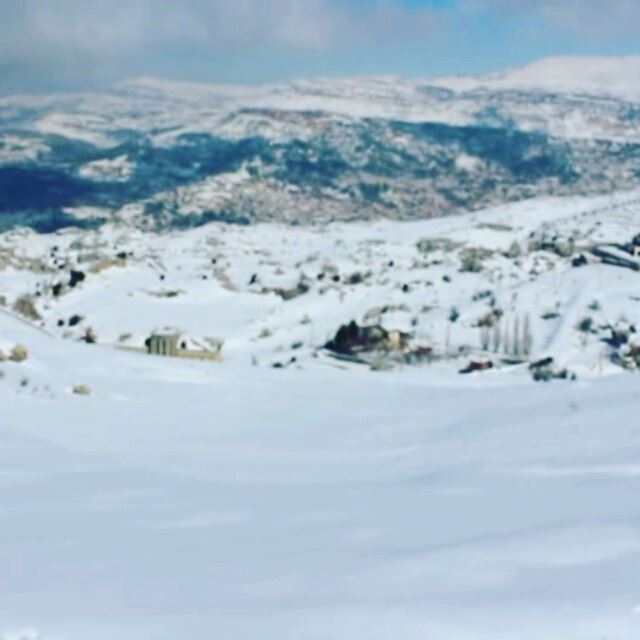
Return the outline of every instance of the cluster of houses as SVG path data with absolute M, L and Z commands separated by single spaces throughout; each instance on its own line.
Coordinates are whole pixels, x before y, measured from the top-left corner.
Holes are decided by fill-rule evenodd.
M 334 338 L 324 346 L 329 351 L 344 356 L 351 357 L 370 352 L 401 352 L 407 347 L 410 336 L 406 333 L 398 330 L 387 330 L 380 325 L 360 326 L 354 320 L 339 328 Z

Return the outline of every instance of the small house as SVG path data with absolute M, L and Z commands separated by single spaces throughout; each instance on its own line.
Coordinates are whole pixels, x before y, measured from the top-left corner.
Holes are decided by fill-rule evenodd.
M 148 354 L 155 355 L 202 360 L 220 360 L 223 345 L 223 341 L 216 338 L 203 338 L 199 339 L 184 335 L 178 331 L 168 331 L 164 332 L 155 332 L 148 337 L 145 342 L 145 346 Z
M 152 334 L 146 341 L 147 352 L 154 355 L 173 356 L 178 356 L 178 341 L 180 337 L 180 333 L 168 333 L 162 334 Z

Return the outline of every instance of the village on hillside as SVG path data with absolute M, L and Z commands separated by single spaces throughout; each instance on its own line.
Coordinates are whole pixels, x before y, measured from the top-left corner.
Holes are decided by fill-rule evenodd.
M 636 329 L 640 307 L 640 230 L 634 227 L 640 200 L 632 194 L 615 198 L 536 200 L 464 216 L 410 223 L 382 221 L 373 225 L 331 225 L 322 228 L 238 227 L 213 224 L 188 232 L 151 235 L 115 225 L 91 232 L 67 230 L 44 236 L 20 229 L 0 235 L 0 309 L 58 338 L 151 355 L 217 362 L 228 358 L 275 369 L 314 366 L 364 366 L 376 371 L 428 365 L 449 374 L 524 370 L 535 380 L 572 379 L 618 370 L 634 370 L 640 366 L 640 344 Z M 8 345 L 0 356 L 16 360 L 14 349 L 28 351 L 28 345 Z

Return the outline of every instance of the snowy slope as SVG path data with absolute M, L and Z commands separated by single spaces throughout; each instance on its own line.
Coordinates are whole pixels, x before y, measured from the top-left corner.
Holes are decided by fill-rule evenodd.
M 143 117 L 146 112 L 153 113 L 155 128 L 162 122 L 185 120 L 184 131 L 223 131 L 225 135 L 246 136 L 243 128 L 225 131 L 225 117 L 237 110 L 265 110 L 275 112 L 321 112 L 351 119 L 369 118 L 407 122 L 435 122 L 455 126 L 487 125 L 487 113 L 493 111 L 511 125 L 524 130 L 544 131 L 552 135 L 567 138 L 638 139 L 637 122 L 627 114 L 632 104 L 640 102 L 640 57 L 598 58 L 584 57 L 545 59 L 521 68 L 482 76 L 413 79 L 387 76 L 303 79 L 280 85 L 235 86 L 186 83 L 149 78 L 133 79 L 119 84 L 111 98 L 105 104 L 105 96 L 85 96 L 81 101 L 92 111 L 115 107 L 120 112 L 127 103 L 135 105 Z M 280 123 L 280 137 L 288 131 L 286 121 Z M 171 133 L 175 138 L 182 130 L 172 126 Z M 38 127 L 48 127 L 47 121 L 40 121 Z
M 186 638 L 341 640 L 452 638 L 459 640 L 573 640 L 633 640 L 640 632 L 640 546 L 638 501 L 640 440 L 636 424 L 638 385 L 635 377 L 534 387 L 524 380 L 444 377 L 423 372 L 406 375 L 320 369 L 278 372 L 231 363 L 221 366 L 150 357 L 54 340 L 0 315 L 0 340 L 28 342 L 32 353 L 25 364 L 1 364 L 0 481 L 0 637 L 9 640 L 170 640 Z M 81 383 L 92 386 L 91 397 L 72 396 L 69 387 Z
M 640 193 L 634 192 L 597 198 L 538 199 L 460 216 L 413 222 L 342 223 L 308 228 L 277 225 L 232 226 L 216 223 L 184 232 L 150 233 L 130 228 L 125 221 L 90 231 L 68 230 L 42 235 L 23 230 L 0 235 L 0 293 L 10 309 L 24 296 L 31 297 L 43 328 L 70 341 L 79 340 L 90 326 L 102 344 L 141 349 L 150 333 L 170 326 L 190 335 L 223 339 L 225 360 L 268 367 L 294 360 L 297 366 L 321 366 L 318 352 L 341 325 L 353 320 L 410 333 L 412 347 L 430 346 L 442 357 L 434 366 L 453 373 L 487 350 L 480 323 L 488 321 L 506 334 L 530 325 L 532 336 L 531 359 L 553 356 L 559 366 L 586 377 L 619 370 L 609 362 L 613 351 L 604 341 L 618 325 L 640 326 L 640 281 L 635 271 L 601 263 L 590 251 L 601 244 L 627 244 L 640 229 Z M 489 350 L 494 361 L 509 352 L 504 344 Z M 70 288 L 71 271 L 82 271 L 85 280 Z M 480 256 L 470 269 L 464 266 L 469 255 Z M 569 248 L 560 256 L 553 248 L 553 242 Z M 575 267 L 573 259 L 588 256 L 586 265 Z M 293 291 L 302 283 L 305 289 L 288 297 L 279 292 Z M 591 325 L 583 331 L 579 327 L 586 319 Z
M 541 91 L 550 93 L 581 94 L 596 96 L 608 96 L 636 102 L 640 99 L 640 55 L 619 57 L 577 56 L 564 56 L 546 58 L 516 69 L 479 76 L 463 76 L 439 79 L 434 84 L 460 91 L 483 89 L 488 90 L 512 90 Z

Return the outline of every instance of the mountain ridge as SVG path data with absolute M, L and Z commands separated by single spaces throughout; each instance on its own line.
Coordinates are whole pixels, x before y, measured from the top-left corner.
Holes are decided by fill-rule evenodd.
M 574 93 L 597 96 L 605 96 L 637 102 L 640 98 L 640 55 L 628 55 L 626 56 L 551 56 L 537 60 L 525 65 L 491 73 L 472 76 L 465 75 L 444 77 L 435 79 L 435 84 L 453 89 L 469 90 L 473 88 L 498 89 L 522 89 L 544 91 L 551 93 Z
M 297 80 L 287 84 L 252 86 L 211 85 L 146 78 L 121 82 L 111 92 L 0 99 L 0 185 L 32 183 L 39 196 L 29 205 L 5 195 L 0 204 L 0 229 L 25 224 L 43 229 L 86 219 L 90 210 L 96 222 L 116 218 L 151 229 L 204 223 L 210 220 L 312 222 L 386 217 L 415 219 L 460 212 L 543 195 L 595 194 L 636 188 L 640 180 L 640 105 L 601 89 L 599 95 L 551 92 L 550 86 L 577 64 L 584 65 L 583 78 L 573 77 L 574 86 L 594 74 L 589 65 L 602 69 L 619 68 L 610 85 L 619 88 L 628 75 L 630 93 L 640 57 L 613 59 L 547 59 L 521 69 L 477 78 L 473 87 L 464 79 L 410 80 L 387 76 Z M 525 88 L 523 78 L 540 77 L 540 69 L 557 68 L 546 89 Z M 47 193 L 53 170 L 60 177 L 54 193 Z
M 487 73 L 405 77 L 399 74 L 350 75 L 334 77 L 326 76 L 305 76 L 283 83 L 247 83 L 237 84 L 188 81 L 152 76 L 140 76 L 126 79 L 116 84 L 115 89 L 129 90 L 142 88 L 168 93 L 182 93 L 186 90 L 243 96 L 281 90 L 288 87 L 330 83 L 353 83 L 358 84 L 369 82 L 395 85 L 399 83 L 422 84 L 458 90 L 467 90 L 471 88 L 494 88 L 535 90 L 552 93 L 571 93 L 583 88 L 592 95 L 599 96 L 607 95 L 623 99 L 640 100 L 640 54 L 619 56 L 586 56 L 574 55 L 545 57 L 526 64 Z

